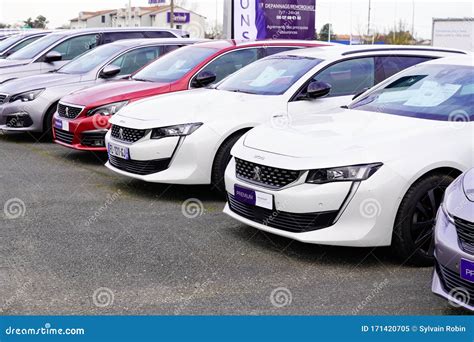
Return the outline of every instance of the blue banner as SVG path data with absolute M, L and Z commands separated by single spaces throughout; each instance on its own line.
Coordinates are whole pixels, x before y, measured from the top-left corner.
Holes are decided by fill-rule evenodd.
M 298 316 L 253 317 L 241 316 L 208 317 L 194 316 L 102 316 L 92 317 L 60 316 L 28 317 L 5 316 L 0 318 L 0 341 L 42 341 L 61 340 L 103 342 L 109 341 L 120 342 L 124 341 L 141 342 L 153 341 L 204 342 L 270 342 L 329 341 L 334 342 L 343 341 L 406 342 L 410 341 L 449 342 L 463 341 L 470 342 L 474 341 L 474 319 L 470 316 L 416 316 L 384 316 L 380 317 L 354 316 L 329 316 L 320 317 Z

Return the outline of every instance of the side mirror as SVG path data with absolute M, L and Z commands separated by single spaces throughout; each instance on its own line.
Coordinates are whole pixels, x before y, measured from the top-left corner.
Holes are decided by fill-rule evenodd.
M 331 85 L 325 82 L 321 82 L 316 81 L 309 83 L 307 90 L 307 97 L 313 99 L 321 97 L 328 95 L 331 89 Z
M 62 59 L 62 54 L 56 51 L 50 51 L 50 52 L 46 54 L 44 58 L 44 62 L 49 63 L 55 62 L 57 61 L 61 61 Z
M 113 65 L 108 65 L 104 67 L 100 73 L 100 77 L 103 78 L 109 78 L 113 77 L 117 75 L 121 72 L 121 68 L 119 66 Z
M 196 77 L 193 82 L 193 87 L 204 87 L 213 83 L 217 78 L 216 74 L 212 72 L 208 71 L 201 71 Z
M 354 100 L 364 93 L 371 88 L 365 87 L 353 96 L 352 100 Z

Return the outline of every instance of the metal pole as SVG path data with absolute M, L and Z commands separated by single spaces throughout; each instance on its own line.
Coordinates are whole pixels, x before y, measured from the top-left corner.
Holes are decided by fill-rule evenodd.
M 371 13 L 371 0 L 369 0 L 368 13 L 368 22 L 367 33 L 367 37 L 371 36 L 370 35 Z
M 171 0 L 170 3 L 170 27 L 173 28 L 174 28 L 174 0 Z
M 416 1 L 412 0 L 412 36 L 413 40 L 415 36 L 415 30 L 414 32 L 415 28 L 415 2 Z
M 127 26 L 130 27 L 131 25 L 131 15 L 132 17 L 131 13 L 132 9 L 131 4 L 131 0 L 129 0 L 128 6 L 127 17 Z

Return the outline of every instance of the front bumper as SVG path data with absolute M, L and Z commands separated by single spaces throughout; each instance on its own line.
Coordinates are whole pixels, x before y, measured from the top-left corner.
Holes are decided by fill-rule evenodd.
M 105 137 L 110 127 L 109 121 L 109 117 L 97 115 L 90 117 L 79 117 L 75 119 L 67 119 L 60 117 L 57 112 L 53 117 L 53 133 L 55 142 L 63 146 L 74 149 L 83 151 L 106 152 Z M 57 128 L 54 124 L 58 120 L 62 120 L 63 122 L 67 122 L 67 130 Z
M 22 102 L 18 101 L 11 103 L 5 103 L 0 106 L 0 130 L 7 133 L 36 132 L 43 132 L 44 116 L 45 114 L 51 104 L 48 100 L 40 96 L 33 101 L 27 102 Z
M 236 176 L 235 159 L 232 159 L 227 168 L 225 176 L 226 190 L 230 199 L 234 193 L 235 185 L 265 193 L 273 196 L 274 208 L 272 213 L 262 221 L 261 212 L 254 215 L 232 207 L 231 200 L 225 205 L 224 213 L 243 223 L 264 231 L 307 243 L 360 247 L 377 246 L 386 246 L 391 244 L 392 229 L 395 216 L 399 203 L 396 194 L 402 189 L 403 179 L 388 168 L 381 168 L 368 180 L 361 182 L 344 182 L 330 183 L 318 185 L 304 183 L 304 177 L 285 188 L 274 190 L 246 182 Z M 300 229 L 299 220 L 306 215 L 313 215 L 320 225 L 316 224 L 308 229 Z M 286 223 L 286 227 L 279 227 L 275 222 L 281 212 Z M 333 217 L 323 216 L 331 213 Z
M 159 139 L 150 139 L 150 132 L 143 138 L 134 143 L 129 143 L 113 138 L 110 131 L 106 134 L 106 146 L 113 145 L 128 149 L 130 160 L 112 158 L 109 153 L 109 160 L 106 164 L 107 168 L 119 174 L 148 182 L 178 184 L 210 184 L 212 163 L 214 155 L 217 137 L 215 132 L 202 126 L 196 132 L 184 137 L 170 137 Z
M 469 260 L 474 262 L 474 255 L 467 253 L 460 248 L 455 225 L 448 219 L 441 208 L 438 210 L 438 217 L 435 229 L 435 267 L 433 275 L 432 288 L 433 293 L 446 299 L 454 306 L 459 306 L 474 311 L 474 283 L 461 278 L 460 273 L 460 267 L 461 259 Z

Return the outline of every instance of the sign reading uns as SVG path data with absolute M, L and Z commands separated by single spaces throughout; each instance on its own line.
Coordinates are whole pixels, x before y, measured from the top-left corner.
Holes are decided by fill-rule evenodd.
M 233 39 L 314 39 L 315 35 L 315 10 L 316 0 L 233 0 Z

